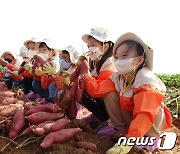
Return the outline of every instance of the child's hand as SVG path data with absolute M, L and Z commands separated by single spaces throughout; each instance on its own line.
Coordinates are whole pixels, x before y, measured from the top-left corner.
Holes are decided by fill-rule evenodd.
M 4 67 L 6 67 L 8 63 L 8 61 L 7 63 L 4 59 L 0 58 L 0 64 Z
M 31 74 L 32 74 L 33 66 L 32 64 L 28 63 L 24 65 L 25 70 L 26 70 Z
M 47 73 L 49 75 L 55 75 L 56 73 L 56 68 L 52 66 L 52 65 L 48 63 L 49 64 L 45 64 L 43 67 L 44 74 L 45 73 Z
M 35 74 L 38 76 L 40 76 L 44 75 L 44 71 L 40 68 L 42 67 L 37 67 L 35 70 Z
M 18 71 L 13 71 L 12 73 L 13 75 L 18 76 L 18 74 L 19 76 Z

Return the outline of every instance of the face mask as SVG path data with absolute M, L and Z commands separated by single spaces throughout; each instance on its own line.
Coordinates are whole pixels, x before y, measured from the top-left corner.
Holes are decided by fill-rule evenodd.
M 23 61 L 27 63 L 30 62 L 31 58 L 27 58 L 23 59 Z
M 99 48 L 100 47 L 89 47 L 88 51 L 89 49 L 88 56 L 89 56 L 91 60 L 96 60 L 101 57 L 99 56 L 102 56 L 102 53 Z
M 7 58 L 3 59 L 9 63 L 10 63 L 14 60 Z
M 137 57 L 133 58 L 125 59 L 121 59 L 115 60 L 114 64 L 115 62 L 115 67 L 118 72 L 119 73 L 123 75 L 125 75 L 131 72 L 134 68 L 132 65 L 132 61 Z
M 49 54 L 41 53 L 38 54 L 46 59 L 46 60 L 49 59 Z
M 68 70 L 70 68 L 71 64 L 71 63 L 66 62 L 64 59 L 60 59 L 59 61 L 60 67 L 61 69 Z
M 36 54 L 36 51 L 30 50 L 29 51 L 29 56 L 32 57 Z

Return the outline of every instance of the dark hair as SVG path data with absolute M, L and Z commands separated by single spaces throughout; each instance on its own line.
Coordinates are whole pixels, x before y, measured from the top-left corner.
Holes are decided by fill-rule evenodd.
M 51 52 L 52 49 L 48 47 L 46 43 L 45 42 L 41 42 L 39 45 L 39 48 L 42 48 L 47 47 L 49 51 L 50 50 Z
M 121 45 L 126 44 L 127 44 L 128 48 L 128 50 L 135 48 L 136 51 L 138 56 L 140 56 L 144 55 L 145 57 L 144 51 L 144 47 L 143 49 L 142 45 L 135 41 L 131 40 L 125 40 L 127 41 L 123 41 L 118 47 Z
M 107 51 L 102 55 L 101 59 L 97 62 L 96 66 L 96 70 L 99 75 L 99 72 L 102 66 L 106 60 L 107 59 L 112 56 L 113 49 L 114 43 L 110 41 L 106 42 L 104 42 L 104 43 L 97 40 L 97 41 L 101 43 L 102 46 L 107 43 L 109 44 L 109 47 Z M 93 62 L 93 60 L 90 60 L 90 66 L 91 70 L 94 69 Z M 89 36 L 88 39 L 92 37 L 93 36 Z M 93 38 L 95 39 L 94 36 Z
M 70 53 L 66 50 L 62 50 L 62 53 L 64 54 L 68 54 Z

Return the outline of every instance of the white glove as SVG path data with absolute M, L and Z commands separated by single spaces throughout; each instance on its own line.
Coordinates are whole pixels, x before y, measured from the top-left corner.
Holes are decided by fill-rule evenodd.
M 112 148 L 107 151 L 106 150 L 106 154 L 126 154 L 130 151 L 133 146 L 123 145 L 122 144 L 118 146 L 117 142 Z
M 47 73 L 49 75 L 55 75 L 56 73 L 56 67 L 53 67 L 51 64 L 47 63 L 49 64 L 45 64 L 43 67 L 44 74 L 45 73 Z
M 38 76 L 40 76 L 44 75 L 44 71 L 40 68 L 42 67 L 37 67 L 35 70 L 35 74 Z

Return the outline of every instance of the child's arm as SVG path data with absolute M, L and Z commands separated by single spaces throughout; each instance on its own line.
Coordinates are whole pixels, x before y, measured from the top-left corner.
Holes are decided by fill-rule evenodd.
M 153 87 L 148 85 L 145 85 L 141 87 L 137 89 L 136 88 L 136 93 L 134 96 L 134 102 L 133 119 L 131 123 L 127 134 L 126 137 L 132 137 L 130 136 L 137 137 L 143 137 L 148 131 L 152 126 L 154 123 L 155 118 L 157 114 L 159 107 L 161 107 L 164 98 L 164 94 L 160 92 Z
M 106 80 L 104 80 L 100 82 L 91 76 L 87 77 L 85 79 L 85 88 L 87 92 L 91 97 L 96 98 L 103 97 L 108 93 L 113 92 L 111 91 L 115 91 L 115 89 L 114 84 L 110 78 L 109 78 Z

